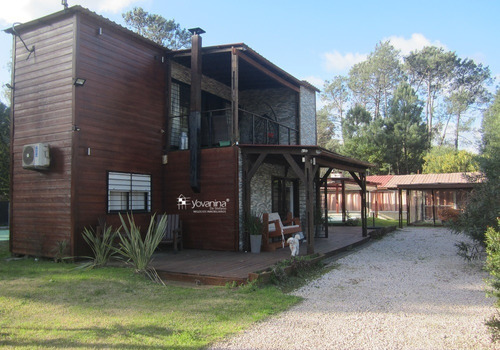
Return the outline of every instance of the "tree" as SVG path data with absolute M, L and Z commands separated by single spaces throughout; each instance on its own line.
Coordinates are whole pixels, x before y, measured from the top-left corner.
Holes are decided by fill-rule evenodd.
M 422 172 L 426 174 L 439 173 L 468 172 L 479 172 L 479 164 L 477 159 L 477 155 L 474 154 L 465 150 L 456 151 L 453 147 L 447 146 L 434 146 L 423 157 L 424 162 Z
M 0 102 L 0 197 L 4 199 L 9 198 L 10 178 L 10 110 L 7 106 Z
M 354 65 L 349 72 L 349 87 L 353 92 L 357 103 L 372 111 L 373 116 L 375 119 L 382 115 L 387 117 L 389 102 L 395 89 L 403 79 L 403 74 L 401 65 L 399 61 L 399 51 L 394 48 L 389 41 L 377 43 L 374 51 L 368 56 L 367 60 Z
M 419 100 L 415 92 L 408 83 L 402 83 L 395 92 L 390 106 L 389 115 L 384 121 L 387 147 L 385 155 L 386 162 L 391 165 L 393 171 L 397 174 L 408 174 L 417 172 L 421 169 L 423 161 L 423 155 L 428 148 L 426 127 L 421 118 L 422 110 L 422 104 Z
M 484 245 L 485 239 L 485 233 L 490 226 L 496 231 L 500 230 L 499 222 L 497 219 L 500 215 L 500 202 L 497 195 L 500 191 L 500 94 L 497 90 L 494 101 L 484 114 L 483 123 L 482 127 L 483 131 L 480 163 L 483 174 L 468 198 L 467 204 L 462 214 L 451 224 L 451 228 L 458 233 L 463 233 L 467 235 L 480 245 Z
M 122 14 L 127 26 L 132 29 L 137 33 L 167 48 L 174 50 L 190 47 L 190 38 L 191 36 L 188 30 L 181 28 L 179 24 L 172 19 L 168 20 L 161 16 L 162 15 L 151 14 L 145 11 L 140 7 L 136 7 L 132 10 Z
M 388 173 L 389 167 L 384 160 L 384 155 L 386 147 L 386 137 L 384 131 L 383 122 L 381 118 L 373 120 L 369 112 L 360 105 L 356 105 L 348 111 L 343 122 L 342 128 L 344 143 L 342 149 L 343 154 L 375 164 L 375 168 L 372 168 L 373 173 Z
M 335 138 L 335 126 L 329 113 L 329 109 L 327 107 L 323 107 L 317 114 L 317 127 L 318 145 L 326 149 L 333 151 L 338 148 L 339 142 Z
M 433 124 L 434 104 L 439 95 L 449 84 L 451 80 L 454 67 L 456 60 L 456 54 L 452 52 L 445 52 L 442 48 L 438 48 L 433 46 L 428 46 L 419 51 L 414 51 L 404 58 L 405 62 L 405 67 L 410 84 L 418 91 L 425 91 L 425 116 L 427 124 L 427 130 L 429 138 L 430 143 L 433 135 Z
M 467 59 L 457 59 L 453 73 L 454 76 L 450 88 L 450 92 L 446 100 L 448 104 L 448 110 L 451 115 L 455 115 L 456 119 L 454 144 L 457 151 L 458 149 L 460 132 L 467 130 L 467 124 L 471 122 L 472 118 L 468 120 L 463 120 L 465 114 L 473 105 L 480 105 L 488 102 L 490 98 L 490 94 L 486 87 L 491 81 L 491 74 L 488 67 L 483 67 L 482 64 L 477 65 L 473 60 Z
M 482 170 L 492 178 L 500 178 L 500 88 L 496 93 L 493 102 L 483 115 L 482 128 L 481 158 L 479 159 Z
M 342 131 L 344 140 L 353 138 L 361 136 L 364 128 L 369 125 L 372 118 L 369 112 L 364 108 L 358 104 L 351 108 L 348 112 L 345 118 L 342 123 Z
M 332 81 L 325 81 L 323 93 L 321 95 L 321 99 L 326 103 L 326 107 L 329 112 L 333 117 L 332 122 L 342 125 L 342 121 L 344 117 L 344 112 L 347 106 L 346 106 L 350 98 L 350 92 L 348 86 L 348 78 L 343 76 L 338 75 L 334 77 Z

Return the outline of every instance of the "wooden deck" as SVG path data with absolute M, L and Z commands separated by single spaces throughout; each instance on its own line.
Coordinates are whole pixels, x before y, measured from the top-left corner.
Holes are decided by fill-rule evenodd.
M 153 265 L 163 280 L 171 280 L 189 282 L 200 284 L 223 285 L 229 282 L 243 283 L 247 281 L 250 273 L 265 270 L 279 261 L 290 258 L 290 249 L 286 247 L 272 252 L 262 252 L 258 254 L 253 254 L 249 252 L 236 252 L 187 249 L 176 252 L 169 248 L 154 255 Z M 367 241 L 368 237 L 362 237 L 361 227 L 329 227 L 329 238 L 315 238 L 315 252 L 330 256 Z M 300 247 L 300 255 L 306 255 L 306 243 L 302 243 Z

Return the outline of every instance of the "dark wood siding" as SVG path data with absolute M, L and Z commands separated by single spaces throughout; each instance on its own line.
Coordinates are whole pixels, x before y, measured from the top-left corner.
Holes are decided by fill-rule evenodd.
M 71 241 L 71 171 L 72 103 L 73 44 L 75 17 L 65 17 L 50 25 L 32 29 L 22 32 L 23 39 L 29 47 L 35 46 L 35 52 L 30 55 L 16 36 L 16 56 L 14 74 L 14 110 L 12 146 L 11 225 L 12 237 L 11 248 L 13 253 L 40 256 L 54 256 L 58 241 Z M 50 146 L 51 164 L 50 169 L 43 171 L 26 170 L 22 168 L 22 151 L 24 145 L 46 141 Z
M 165 63 L 161 63 L 162 50 L 111 26 L 105 22 L 99 22 L 92 18 L 81 16 L 79 23 L 76 69 L 77 76 L 86 79 L 85 86 L 76 88 L 75 123 L 81 129 L 75 133 L 74 180 L 75 201 L 74 206 L 75 230 L 74 234 L 77 254 L 85 253 L 85 245 L 81 237 L 81 231 L 88 226 L 95 226 L 99 217 L 105 216 L 108 223 L 115 227 L 119 226 L 119 218 L 117 214 L 106 215 L 107 203 L 107 172 L 111 171 L 150 174 L 152 178 L 152 212 L 162 211 L 162 143 L 164 123 L 165 89 Z M 135 214 L 135 220 L 141 227 L 146 228 L 151 214 Z M 98 29 L 102 27 L 102 34 L 98 34 Z
M 189 179 L 189 151 L 178 151 L 169 153 L 168 162 L 165 168 L 166 213 L 178 213 L 183 221 L 184 237 L 184 244 L 186 248 L 221 250 L 238 250 L 238 206 L 239 201 L 238 182 L 238 147 L 205 149 L 201 151 L 201 193 L 195 193 L 191 190 Z M 212 201 L 225 202 L 225 212 L 205 212 L 207 208 L 194 208 L 190 205 L 181 209 L 177 205 L 177 199 L 182 195 L 192 201 L 197 200 L 201 202 Z

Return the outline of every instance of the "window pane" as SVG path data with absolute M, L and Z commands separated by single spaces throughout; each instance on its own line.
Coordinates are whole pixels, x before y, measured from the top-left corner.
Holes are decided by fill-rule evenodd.
M 112 172 L 108 172 L 108 212 L 119 211 L 151 211 L 151 175 Z
M 126 211 L 128 208 L 127 204 L 128 202 L 128 193 L 124 192 L 111 191 L 109 192 L 108 211 Z

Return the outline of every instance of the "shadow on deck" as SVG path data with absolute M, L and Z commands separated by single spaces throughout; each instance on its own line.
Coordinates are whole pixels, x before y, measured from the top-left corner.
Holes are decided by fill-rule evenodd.
M 290 258 L 290 249 L 286 247 L 272 252 L 262 252 L 258 254 L 253 254 L 249 252 L 239 252 L 217 251 L 187 249 L 176 252 L 172 248 L 154 254 L 153 265 L 162 279 L 169 281 L 178 281 L 212 285 L 224 285 L 231 282 L 244 283 L 249 279 L 249 275 L 266 269 L 280 261 Z M 362 237 L 361 227 L 330 227 L 329 238 L 315 238 L 315 253 L 320 253 L 325 257 L 329 257 L 366 242 L 370 239 L 370 229 L 368 237 Z M 300 247 L 300 255 L 306 255 L 307 243 L 302 243 Z

